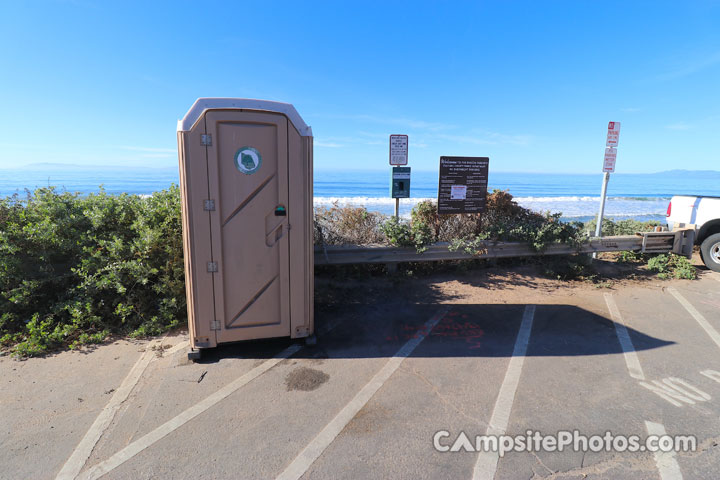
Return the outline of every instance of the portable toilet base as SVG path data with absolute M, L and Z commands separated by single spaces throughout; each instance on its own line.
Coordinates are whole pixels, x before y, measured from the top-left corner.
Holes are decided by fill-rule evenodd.
M 188 319 L 192 356 L 199 356 L 199 349 L 211 348 L 223 343 L 278 337 L 302 338 L 311 337 L 314 331 L 313 311 L 312 166 L 313 143 L 312 130 L 304 122 L 292 105 L 269 101 L 226 98 L 200 98 L 177 125 Z

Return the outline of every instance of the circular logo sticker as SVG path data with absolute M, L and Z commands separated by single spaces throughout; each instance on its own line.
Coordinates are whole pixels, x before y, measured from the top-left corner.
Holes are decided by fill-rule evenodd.
M 241 148 L 236 152 L 234 160 L 237 169 L 241 172 L 249 175 L 255 173 L 260 168 L 262 161 L 260 153 L 254 148 L 246 146 Z

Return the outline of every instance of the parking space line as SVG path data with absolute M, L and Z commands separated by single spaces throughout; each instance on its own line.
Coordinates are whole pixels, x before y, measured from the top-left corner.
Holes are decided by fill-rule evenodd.
M 277 480 L 296 480 L 303 476 L 308 469 L 327 448 L 347 425 L 367 403 L 404 361 L 426 337 L 435 326 L 449 311 L 451 307 L 442 307 L 433 317 L 427 321 L 414 338 L 405 343 L 395 355 L 389 359 L 381 369 L 330 422 L 300 453 L 277 478 Z
M 104 408 L 100 413 L 57 475 L 55 480 L 74 480 L 81 471 L 95 446 L 114 418 L 115 414 L 134 388 L 148 365 L 156 355 L 153 347 L 160 344 L 162 340 L 155 340 L 147 344 L 145 351 L 133 366 L 128 374 Z
M 703 315 L 698 312 L 674 287 L 670 287 L 666 290 L 676 298 L 676 299 L 690 314 L 706 332 L 715 343 L 720 347 L 720 333 L 710 325 Z
M 101 477 L 152 445 L 180 427 L 218 403 L 283 360 L 300 350 L 301 345 L 296 344 L 287 348 L 274 357 L 264 362 L 206 398 L 122 449 L 106 460 L 99 463 L 81 474 L 78 478 L 85 480 L 94 480 Z
M 676 452 L 672 451 L 670 452 L 656 451 L 654 454 L 655 463 L 662 480 L 682 480 L 683 477 L 678 464 L 675 458 Z M 645 421 L 646 428 L 649 435 L 655 435 L 659 437 L 667 435 L 665 428 L 662 424 L 654 423 L 655 422 Z
M 646 380 L 642 369 L 638 357 L 628 333 L 625 323 L 621 314 L 611 293 L 605 293 L 604 296 L 607 306 L 615 326 L 617 336 L 623 350 L 628 372 L 630 376 L 639 380 Z M 660 476 L 661 480 L 682 480 L 683 478 L 678 464 L 675 459 L 676 451 L 668 452 L 656 451 L 654 455 L 657 470 Z M 663 436 L 667 435 L 664 425 L 655 422 L 645 421 L 645 425 L 649 435 Z M 668 397 L 669 401 L 679 406 L 681 405 Z M 644 382 L 638 382 L 642 385 L 648 388 L 648 384 Z
M 500 389 L 486 432 L 487 435 L 503 435 L 506 430 L 509 420 L 527 349 L 532 328 L 536 305 L 526 305 L 521 324 L 503 382 Z M 483 451 L 479 454 L 473 470 L 473 480 L 486 479 L 490 480 L 494 478 L 499 460 L 498 452 Z
M 641 366 L 633 344 L 628 332 L 623 318 L 614 300 L 613 296 L 609 293 L 605 293 L 604 298 L 613 321 L 617 337 L 621 346 L 628 371 L 631 377 L 640 380 L 645 380 L 645 376 Z

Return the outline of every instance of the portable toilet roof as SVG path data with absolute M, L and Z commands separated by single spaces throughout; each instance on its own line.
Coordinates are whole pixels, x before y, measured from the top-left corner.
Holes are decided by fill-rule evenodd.
M 178 132 L 185 132 L 190 131 L 193 126 L 203 114 L 206 110 L 231 109 L 237 109 L 272 112 L 284 114 L 290 121 L 301 136 L 312 137 L 312 129 L 303 120 L 292 104 L 272 101 L 252 99 L 219 97 L 204 97 L 198 98 L 186 114 L 183 119 L 178 120 L 177 129 Z

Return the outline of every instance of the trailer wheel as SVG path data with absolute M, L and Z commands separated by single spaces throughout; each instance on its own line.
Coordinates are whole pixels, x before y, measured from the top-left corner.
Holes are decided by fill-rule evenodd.
M 716 233 L 706 238 L 701 245 L 701 254 L 703 261 L 708 268 L 717 272 L 720 272 L 720 233 Z

